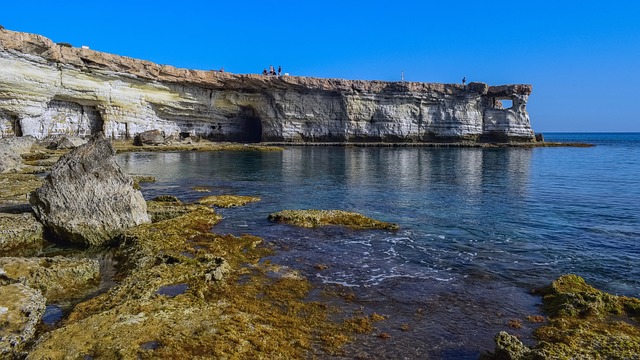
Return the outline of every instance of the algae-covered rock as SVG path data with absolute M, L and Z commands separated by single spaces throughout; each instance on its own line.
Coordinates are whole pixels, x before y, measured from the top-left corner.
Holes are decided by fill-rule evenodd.
M 302 227 L 312 228 L 320 226 L 331 225 L 342 225 L 354 229 L 374 229 L 397 230 L 400 228 L 397 224 L 384 222 L 369 218 L 358 213 L 339 210 L 285 210 L 280 212 L 269 214 L 268 220 L 274 222 L 285 223 Z
M 531 353 L 531 349 L 524 345 L 518 338 L 503 331 L 501 331 L 495 338 L 496 347 L 494 353 L 485 353 L 480 356 L 480 360 L 521 360 L 530 359 Z
M 27 359 L 88 358 L 150 358 L 167 359 L 208 358 L 231 359 L 291 359 L 308 358 L 320 347 L 332 352 L 349 339 L 350 326 L 328 319 L 332 310 L 325 304 L 307 300 L 311 284 L 299 276 L 282 275 L 283 269 L 258 261 L 271 252 L 261 245 L 262 239 L 249 235 L 237 236 L 213 234 L 210 230 L 221 218 L 209 207 L 200 206 L 194 211 L 172 219 L 138 226 L 127 231 L 120 246 L 127 273 L 118 284 L 107 292 L 76 306 L 60 328 L 44 334 L 31 351 Z
M 42 247 L 43 235 L 43 227 L 41 223 L 36 220 L 32 213 L 24 213 L 14 214 L 0 213 L 0 256 L 14 255 L 23 255 L 32 253 Z
M 32 174 L 0 174 L 0 204 L 28 204 L 28 194 L 42 185 L 42 179 Z
M 22 283 L 32 288 L 40 290 L 48 302 L 55 302 L 82 297 L 90 290 L 96 288 L 100 281 L 100 267 L 97 260 L 85 259 L 71 259 L 57 256 L 50 258 L 30 258 L 8 257 L 0 258 L 0 269 L 4 269 L 4 277 L 10 281 Z
M 260 197 L 252 196 L 228 195 L 219 195 L 215 196 L 208 196 L 200 198 L 197 202 L 199 204 L 224 208 L 240 206 L 243 206 L 249 203 L 260 201 L 261 199 Z
M 134 189 L 132 179 L 123 173 L 115 160 L 115 151 L 108 140 L 100 136 L 96 136 L 87 143 L 71 151 L 60 159 L 46 178 L 42 187 L 31 193 L 30 201 L 37 218 L 55 235 L 61 240 L 92 245 L 100 245 L 110 240 L 128 228 L 140 224 L 150 222 L 146 209 L 146 204 L 140 192 Z
M 20 356 L 25 344 L 32 339 L 36 331 L 36 326 L 40 320 L 45 310 L 45 299 L 39 291 L 28 287 L 22 284 L 15 284 L 0 286 L 0 358 L 5 359 L 9 359 Z
M 166 195 L 161 195 L 147 202 L 147 211 L 153 223 L 170 219 L 193 212 L 194 211 L 203 206 L 195 204 L 185 204 L 174 196 Z
M 578 275 L 563 275 L 541 291 L 543 295 L 543 309 L 549 316 L 549 321 L 534 332 L 534 336 L 539 343 L 528 351 L 524 348 L 519 348 L 511 336 L 501 333 L 496 339 L 496 353 L 485 355 L 485 359 L 523 359 L 527 360 L 548 359 L 640 359 L 640 329 L 638 321 L 640 303 L 639 299 L 608 294 L 591 287 Z M 506 349 L 519 349 L 523 351 L 506 351 L 510 354 L 520 354 L 519 357 L 504 357 Z

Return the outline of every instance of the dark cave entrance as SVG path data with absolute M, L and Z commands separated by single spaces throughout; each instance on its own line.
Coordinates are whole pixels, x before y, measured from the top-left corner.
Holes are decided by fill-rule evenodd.
M 237 131 L 239 132 L 234 137 L 238 142 L 251 143 L 257 143 L 262 141 L 262 122 L 259 116 L 256 114 L 254 109 L 250 107 L 242 107 L 241 110 L 236 119 L 238 126 Z
M 10 118 L 12 129 L 13 132 L 16 137 L 22 137 L 23 135 L 22 127 L 20 122 L 17 116 L 10 116 Z
M 242 142 L 253 143 L 257 143 L 262 141 L 262 124 L 260 118 L 256 117 L 246 117 L 241 120 L 242 122 L 240 138 L 239 140 Z

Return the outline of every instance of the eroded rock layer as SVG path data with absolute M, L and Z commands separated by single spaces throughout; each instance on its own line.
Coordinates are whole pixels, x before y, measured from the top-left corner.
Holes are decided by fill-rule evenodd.
M 0 137 L 30 135 L 39 138 L 54 134 L 86 136 L 102 131 L 111 138 L 131 138 L 142 131 L 159 130 L 166 136 L 201 136 L 215 140 L 253 142 L 265 141 L 290 142 L 383 141 L 387 142 L 480 141 L 535 141 L 526 106 L 532 87 L 528 85 L 489 86 L 483 83 L 449 84 L 342 80 L 287 76 L 242 75 L 209 71 L 187 70 L 90 50 L 59 45 L 42 36 L 0 29 Z M 502 107 L 502 100 L 511 100 L 513 106 L 507 109 Z

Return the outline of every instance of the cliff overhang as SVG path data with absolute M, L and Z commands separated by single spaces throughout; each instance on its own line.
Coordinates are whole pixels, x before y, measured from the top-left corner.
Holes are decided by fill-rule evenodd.
M 221 141 L 256 142 L 447 142 L 456 141 L 487 142 L 536 141 L 525 105 L 533 87 L 524 84 L 489 86 L 483 83 L 453 84 L 326 79 L 294 76 L 269 76 L 184 69 L 56 43 L 40 35 L 0 30 L 0 137 L 30 135 L 40 138 L 58 134 L 88 136 L 101 131 L 114 139 L 133 138 L 136 134 L 149 130 L 159 130 L 167 136 L 198 136 Z M 502 105 L 504 100 L 511 100 L 509 109 Z

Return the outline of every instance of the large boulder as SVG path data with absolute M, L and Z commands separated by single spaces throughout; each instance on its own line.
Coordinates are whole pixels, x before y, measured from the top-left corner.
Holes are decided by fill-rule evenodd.
M 0 358 L 4 359 L 21 358 L 22 352 L 24 345 L 32 339 L 36 331 L 36 327 L 42 316 L 45 310 L 45 299 L 39 291 L 18 283 L 2 286 L 0 286 Z M 0 272 L 0 277 L 2 277 L 2 272 Z
M 87 142 L 85 139 L 80 138 L 66 135 L 60 136 L 54 136 L 46 139 L 46 148 L 53 150 L 64 150 L 73 149 Z
M 150 130 L 137 134 L 134 138 L 134 145 L 140 146 L 145 145 L 158 145 L 165 144 L 166 140 L 163 134 L 158 130 Z
M 50 232 L 61 240 L 92 245 L 102 245 L 130 227 L 150 222 L 145 201 L 140 191 L 134 189 L 132 179 L 123 173 L 115 160 L 115 150 L 108 140 L 99 135 L 92 138 L 88 143 L 77 148 L 60 158 L 44 181 L 43 186 L 31 193 L 29 201 L 37 217 Z

